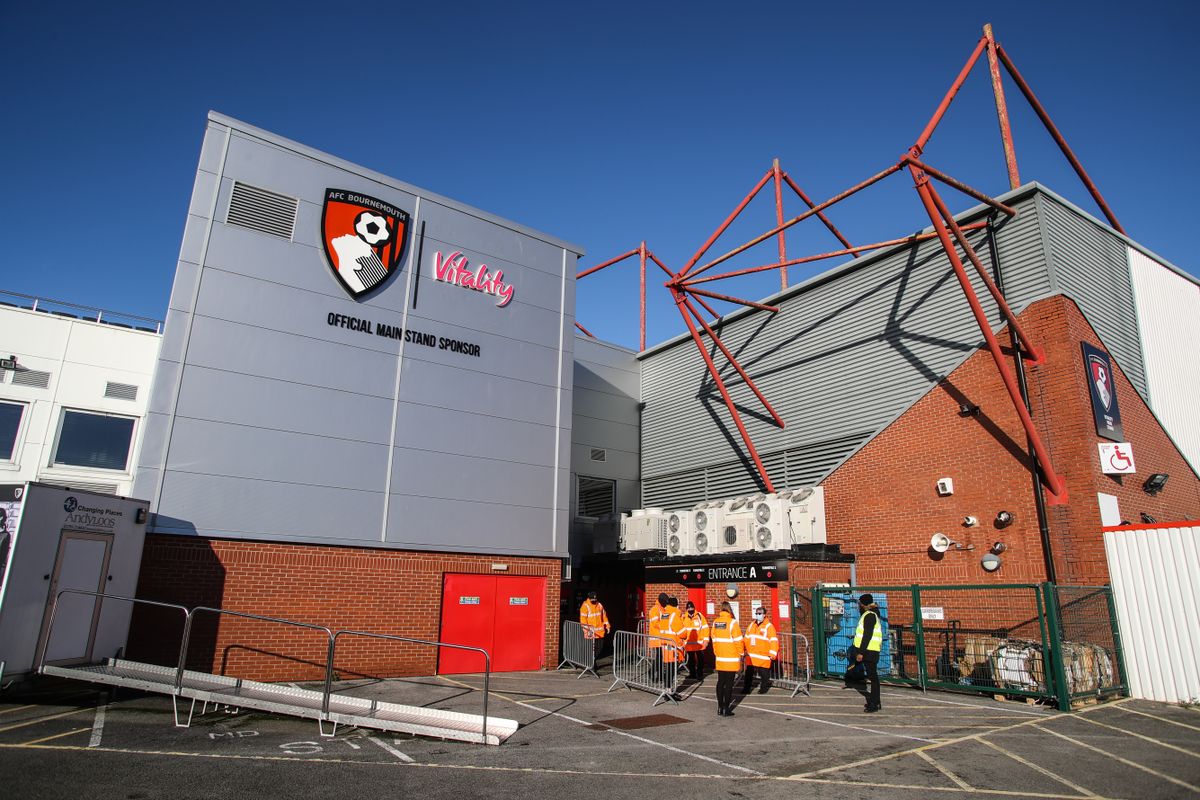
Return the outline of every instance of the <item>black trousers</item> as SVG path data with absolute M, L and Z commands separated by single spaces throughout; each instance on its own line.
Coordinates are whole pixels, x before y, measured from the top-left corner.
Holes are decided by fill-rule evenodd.
M 695 680 L 701 680 L 703 672 L 703 660 L 704 652 L 698 650 L 686 651 L 686 664 L 690 677 Z
M 751 665 L 746 665 L 743 680 L 742 692 L 747 695 L 752 691 L 755 675 L 757 672 L 760 682 L 760 689 L 766 690 L 771 685 L 770 676 L 770 667 L 758 667 Z
M 731 706 L 733 698 L 733 692 L 735 680 L 737 675 L 737 671 L 729 671 L 717 670 L 716 698 L 719 710 L 726 710 Z
M 865 669 L 868 686 L 867 699 L 867 704 L 872 707 L 877 708 L 881 708 L 880 684 L 878 674 L 878 669 L 879 653 L 871 651 L 864 653 L 863 662 Z

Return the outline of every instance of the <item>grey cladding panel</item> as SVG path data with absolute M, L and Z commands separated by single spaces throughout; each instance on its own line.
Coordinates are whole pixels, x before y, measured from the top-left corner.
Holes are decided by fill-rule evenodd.
M 1060 291 L 1074 300 L 1126 375 L 1144 398 L 1148 395 L 1126 245 L 1096 224 L 1046 196 L 1042 206 Z
M 258 539 L 371 545 L 380 543 L 383 493 L 171 471 L 165 477 L 155 530 L 160 531 Z
M 483 379 L 478 375 L 452 365 L 406 358 L 403 368 L 400 393 L 402 404 L 413 403 L 452 409 L 467 414 L 474 413 L 492 417 L 495 425 L 503 427 L 510 420 L 554 424 L 558 390 L 554 387 L 492 376 Z M 445 447 L 453 451 L 455 438 L 446 443 Z M 399 420 L 404 420 L 402 407 Z
M 574 417 L 615 422 L 637 428 L 639 417 L 639 402 L 633 397 L 605 393 L 582 389 L 576 389 L 572 409 Z
M 354 346 L 355 337 L 366 337 L 352 331 L 330 328 L 332 341 L 306 337 L 198 316 L 194 322 L 188 354 L 188 363 L 222 370 L 346 390 L 377 397 L 391 397 L 394 393 L 396 359 L 394 355 Z
M 460 299 L 459 304 L 468 308 L 483 305 L 498 307 L 504 298 L 446 282 L 454 275 L 466 271 L 485 279 L 500 273 L 502 281 L 513 288 L 511 301 L 502 308 L 509 309 L 515 305 L 530 305 L 557 310 L 562 296 L 562 271 L 561 250 L 555 250 L 553 262 L 543 269 L 519 265 L 494 256 L 446 242 L 432 225 L 427 225 L 421 272 L 423 276 L 454 290 Z M 437 280 L 439 264 L 442 268 L 441 274 L 445 280 Z M 467 297 L 473 298 L 473 302 L 466 302 Z M 486 268 L 486 276 L 480 272 Z
M 386 445 L 392 417 L 393 400 L 297 382 L 277 380 L 190 365 L 186 370 L 177 413 L 182 417 L 274 430 L 313 434 L 347 440 Z M 230 398 L 254 398 L 255 402 L 231 403 Z
M 387 446 L 299 433 L 295 433 L 176 417 L 167 466 L 168 472 L 176 471 L 287 483 L 300 487 L 316 487 L 382 491 L 385 485 L 387 458 Z
M 530 464 L 545 464 L 554 454 L 556 429 L 549 425 L 508 420 L 498 421 L 494 417 L 464 412 L 440 406 L 426 406 L 408 403 L 401 408 L 396 428 L 396 447 L 419 451 L 445 452 L 448 441 L 452 442 L 456 452 L 466 456 L 489 457 Z
M 638 450 L 638 427 L 624 422 L 615 422 L 576 415 L 574 419 L 572 438 L 573 443 L 603 448 L 611 452 L 618 449 L 635 454 Z M 581 464 L 580 469 L 587 469 Z
M 466 498 L 446 503 L 435 503 L 417 497 L 393 496 L 389 504 L 388 542 L 393 545 L 428 550 L 433 542 L 437 542 L 436 548 L 470 552 L 519 553 L 546 554 L 555 515 L 550 509 L 479 502 Z M 559 554 L 566 554 L 566 527 L 560 529 Z
M 465 249 L 461 243 L 470 242 L 469 248 L 474 255 L 471 259 L 472 264 L 477 263 L 476 258 L 489 261 L 496 260 L 522 265 L 522 271 L 539 271 L 556 279 L 562 274 L 562 249 L 549 243 L 528 236 L 479 217 L 472 216 L 427 199 L 422 205 L 421 218 L 427 224 L 426 258 L 432 249 L 430 240 L 456 243 L 454 249 Z M 573 260 L 568 257 L 568 268 Z M 558 306 L 556 298 L 552 306 Z M 536 276 L 528 275 L 532 281 Z
M 553 507 L 553 465 L 542 466 L 447 453 L 419 452 L 399 450 L 394 457 L 391 490 L 392 496 L 403 495 L 431 500 L 444 500 L 453 503 L 467 497 L 476 502 L 549 509 Z M 495 480 L 498 475 L 504 476 L 502 481 Z

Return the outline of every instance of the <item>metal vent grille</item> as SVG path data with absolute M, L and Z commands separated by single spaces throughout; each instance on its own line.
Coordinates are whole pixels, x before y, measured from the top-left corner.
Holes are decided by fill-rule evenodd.
M 18 386 L 24 386 L 34 388 L 48 388 L 52 373 L 34 370 L 19 369 L 13 373 L 12 384 Z
M 593 461 L 602 462 L 606 462 L 606 450 L 599 448 L 592 448 L 590 452 L 590 459 Z
M 138 386 L 113 382 L 106 382 L 106 389 L 103 397 L 110 398 L 128 400 L 137 400 Z
M 232 192 L 226 219 L 228 223 L 251 229 L 288 240 L 292 240 L 296 219 L 298 202 L 295 198 L 235 181 Z
M 43 477 L 38 477 L 39 482 L 46 484 L 70 489 L 91 491 L 106 494 L 117 495 L 118 484 L 91 482 L 87 481 L 54 479 Z

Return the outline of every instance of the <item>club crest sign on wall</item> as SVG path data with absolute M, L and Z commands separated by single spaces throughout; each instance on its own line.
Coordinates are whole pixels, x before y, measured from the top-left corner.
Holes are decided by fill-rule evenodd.
M 406 249 L 410 224 L 409 214 L 387 202 L 349 190 L 327 189 L 322 214 L 322 241 L 325 255 L 334 275 L 355 300 L 376 288 L 398 270 Z

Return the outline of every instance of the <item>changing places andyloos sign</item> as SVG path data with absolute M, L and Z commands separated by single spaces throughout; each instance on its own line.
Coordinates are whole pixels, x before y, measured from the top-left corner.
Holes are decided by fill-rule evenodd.
M 62 527 L 74 529 L 97 532 L 113 532 L 124 514 L 121 510 L 85 504 L 80 502 L 75 496 L 71 495 L 66 498 L 63 505 L 65 516 Z

